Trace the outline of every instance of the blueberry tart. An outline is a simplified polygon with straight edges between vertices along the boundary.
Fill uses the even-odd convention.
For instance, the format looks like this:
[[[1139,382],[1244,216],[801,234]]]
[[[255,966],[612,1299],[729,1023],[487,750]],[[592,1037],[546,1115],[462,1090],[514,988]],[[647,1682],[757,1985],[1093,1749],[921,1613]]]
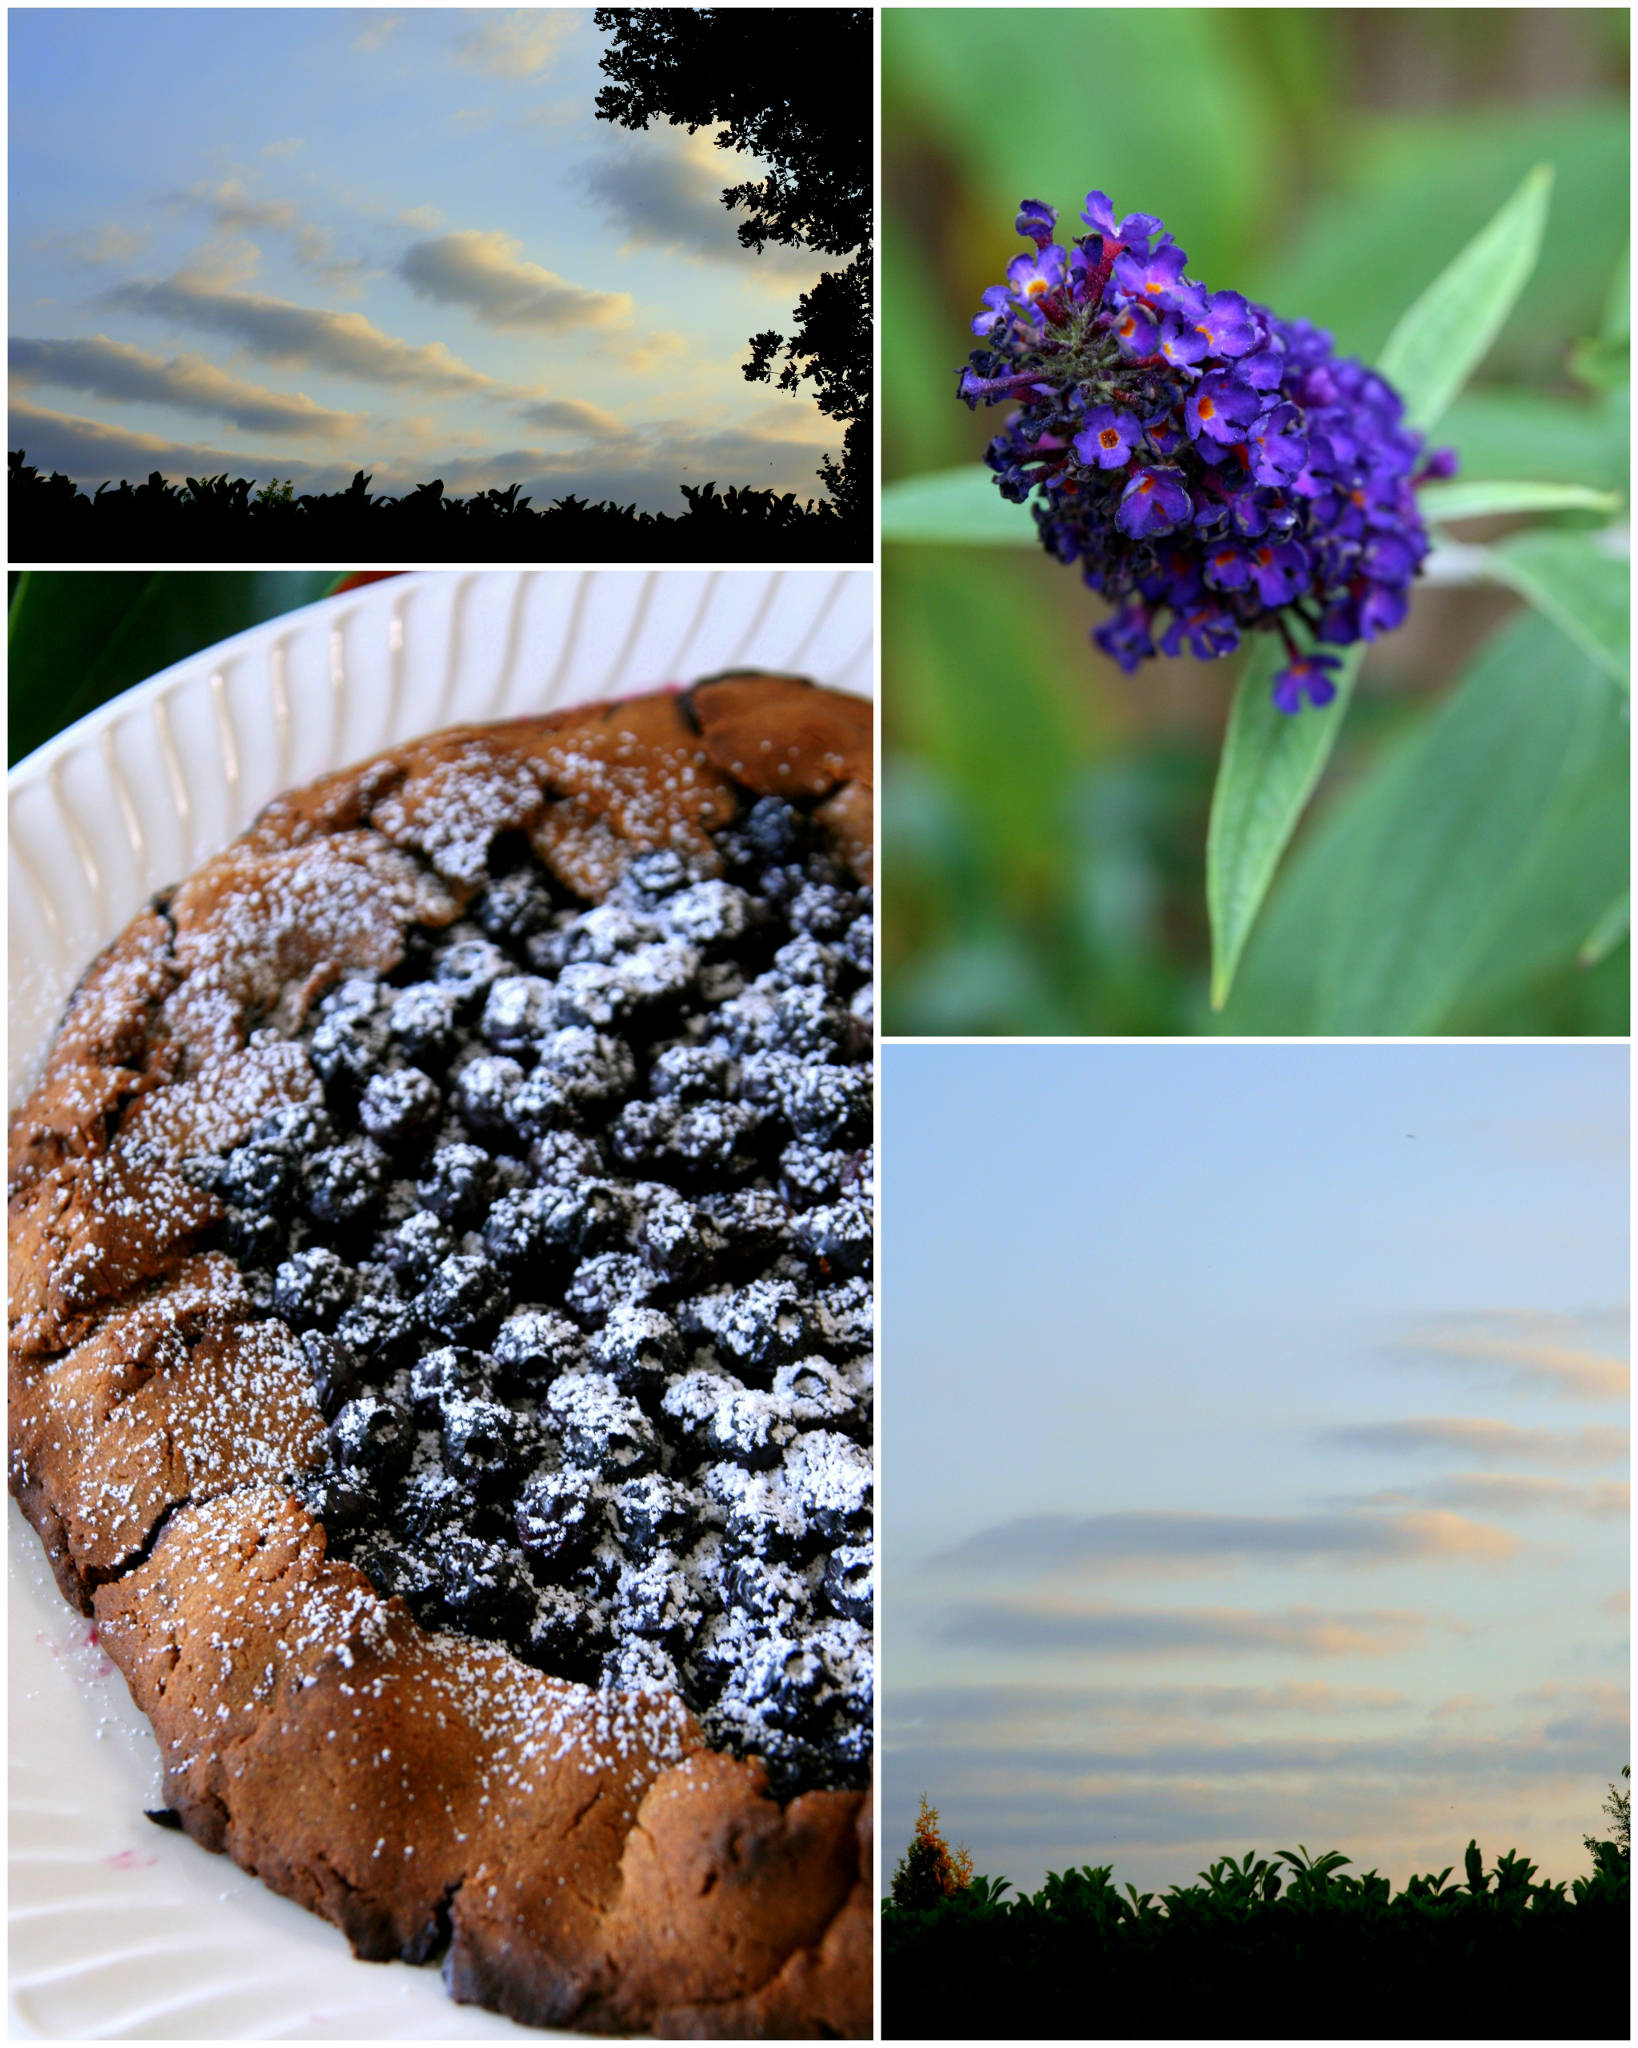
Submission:
[[[79,985],[11,1141],[10,1481],[67,1598],[88,1614],[160,1739],[167,1822],[343,1928],[362,1958],[441,1959],[451,1994],[535,2025],[702,2035],[868,2035],[871,2029],[872,1429],[872,831],[870,707],[793,678],[731,674],[671,692],[428,736],[277,800],[237,842],[139,915]]]

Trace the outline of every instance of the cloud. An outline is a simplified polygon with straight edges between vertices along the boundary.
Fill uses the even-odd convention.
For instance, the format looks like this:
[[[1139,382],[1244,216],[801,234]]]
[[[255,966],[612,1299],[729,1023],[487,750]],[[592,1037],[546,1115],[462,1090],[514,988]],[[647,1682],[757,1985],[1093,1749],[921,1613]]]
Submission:
[[[344,487],[355,465],[316,465],[301,458],[257,454],[165,440],[160,437],[36,407],[24,401],[13,401],[9,409],[9,443],[24,448],[30,462],[43,471],[61,471],[81,484],[94,484],[105,479],[140,478],[157,469],[173,481],[188,475],[227,473],[261,479],[293,477],[301,488],[331,489]]]
[[[698,259],[748,266],[789,279],[794,274],[816,279],[820,269],[811,251],[770,243],[759,256],[738,241],[735,211],[723,205],[723,189],[754,174],[752,160],[738,152],[719,150],[714,143],[715,128],[702,129],[691,135],[682,127],[668,122],[636,135],[623,135],[606,143],[601,153],[583,168],[588,191],[618,225],[628,247],[647,246],[676,251]]]
[[[1622,1589],[1605,1597],[1599,1604],[1600,1611],[1616,1618],[1627,1618],[1630,1614],[1630,1590]]]
[[[9,345],[11,375],[20,384],[55,386],[119,400],[158,403],[221,417],[244,429],[339,439],[357,431],[362,416],[323,408],[301,394],[284,394],[239,379],[195,355],[165,358],[99,335],[75,340],[13,338]]]
[[[402,210],[397,217],[399,223],[429,234],[443,224],[444,214],[436,207],[429,204]]]
[[[661,331],[630,339],[611,335],[604,344],[609,354],[625,369],[635,374],[643,373],[685,352],[688,346],[686,337],[676,332]]]
[[[456,57],[464,65],[506,78],[533,78],[548,67],[582,18],[578,10],[529,8],[485,16],[480,26],[469,31],[456,42]]]
[[[500,391],[496,381],[461,362],[441,342],[416,346],[385,334],[361,314],[336,312],[255,294],[220,289],[188,272],[163,280],[126,282],[105,295],[109,303],[231,337],[265,360],[327,369],[372,382],[451,392]]]
[[[1493,1462],[1532,1463],[1561,1466],[1605,1464],[1628,1458],[1630,1439],[1627,1428],[1594,1425],[1574,1432],[1524,1426],[1487,1418],[1416,1418],[1390,1423],[1342,1426],[1322,1433],[1324,1440],[1342,1447],[1385,1452],[1395,1455],[1425,1452],[1469,1455]]]
[[[969,1604],[952,1611],[938,1632],[944,1642],[991,1650],[1147,1655],[1209,1650],[1237,1654],[1271,1651],[1314,1656],[1351,1655],[1377,1656],[1421,1646],[1428,1617],[1411,1611],[1384,1610],[1326,1613],[1308,1606],[1268,1612],[1221,1608],[1135,1610],[1021,1599]]]
[[[261,146],[260,154],[265,157],[282,159],[295,155],[306,147],[306,138],[292,136],[275,140]]]
[[[586,327],[603,327],[628,322],[633,305],[629,293],[599,293],[574,284],[537,265],[519,259],[520,242],[498,231],[464,230],[412,244],[400,260],[398,271],[419,296],[465,307],[478,321],[491,326],[537,328],[551,333]]]
[[[543,400],[519,407],[517,416],[527,422],[559,432],[574,434],[597,440],[628,440],[630,432],[618,418],[583,400]]]
[[[1320,1681],[1286,1681],[1272,1685],[1091,1686],[1029,1683],[895,1688],[884,1697],[884,1734],[889,1745],[918,1731],[1004,1729],[1010,1740],[1024,1744],[1051,1728],[1083,1729],[1096,1722],[1150,1733],[1170,1723],[1180,1726],[1266,1716],[1288,1719],[1399,1711],[1412,1704],[1405,1693],[1381,1687],[1343,1687]]]
[[[1442,1318],[1412,1332],[1392,1349],[1437,1363],[1446,1362],[1498,1369],[1511,1384],[1581,1399],[1625,1400],[1630,1392],[1630,1369],[1623,1360],[1564,1341],[1575,1333],[1576,1325],[1566,1318],[1503,1310]]]
[[[1582,1486],[1564,1480],[1537,1475],[1474,1474],[1441,1481],[1416,1489],[1415,1498],[1453,1507],[1475,1508],[1494,1513],[1519,1513],[1556,1509],[1599,1519],[1623,1519],[1630,1511],[1630,1488],[1625,1482],[1605,1481]],[[1402,1501],[1407,1495],[1399,1493],[1373,1497],[1385,1501]]]
[[[114,222],[106,222],[91,228],[44,237],[29,246],[35,249],[57,252],[88,265],[97,265],[124,260],[137,252],[149,239],[149,230],[129,230]]]
[[[935,1567],[956,1570],[1027,1568],[1052,1572],[1094,1563],[1130,1566],[1212,1565],[1251,1560],[1329,1558],[1348,1564],[1368,1565],[1405,1559],[1464,1557],[1501,1561],[1514,1554],[1517,1542],[1506,1532],[1439,1511],[1282,1516],[1133,1511],[1090,1517],[1047,1515],[1014,1520],[977,1533],[935,1559]]]
[[[289,202],[260,199],[250,193],[239,179],[230,177],[215,184],[201,181],[172,196],[172,203],[195,206],[206,212],[220,228],[233,232],[250,229],[294,227],[298,210]]]
[[[354,40],[353,47],[356,52],[372,53],[381,49],[397,31],[407,17],[400,13],[382,13],[376,15]]]

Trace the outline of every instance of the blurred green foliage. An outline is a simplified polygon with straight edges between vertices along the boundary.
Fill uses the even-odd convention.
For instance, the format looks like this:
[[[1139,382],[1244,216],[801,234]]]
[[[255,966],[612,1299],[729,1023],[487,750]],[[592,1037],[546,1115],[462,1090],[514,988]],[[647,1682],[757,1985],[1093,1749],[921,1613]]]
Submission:
[[[1166,219],[1199,275],[1331,328],[1340,347],[1372,359],[1401,314],[1539,161],[1557,175],[1543,257],[1511,320],[1436,436],[1460,449],[1463,476],[1627,486],[1624,287],[1627,222],[1627,15],[1619,10],[889,9],[883,14],[883,480],[976,462],[996,423],[953,397],[979,294],[1018,249],[1011,218],[1026,195],[1058,205],[1069,234],[1088,188]],[[893,1033],[1139,1033],[1346,1030],[1347,982],[1294,988],[1286,953],[1317,949],[1326,933],[1325,873],[1375,826],[1345,814],[1346,797],[1404,754],[1406,775],[1437,776],[1451,749],[1506,741],[1497,719],[1466,710],[1487,675],[1484,641],[1518,606],[1489,590],[1421,590],[1408,628],[1371,649],[1343,737],[1246,957],[1246,984],[1220,1019],[1206,1007],[1205,822],[1237,665],[1154,662],[1128,680],[1086,642],[1097,604],[1072,572],[1022,549],[891,545],[884,550],[883,1027]],[[1625,778],[1581,791],[1568,755],[1520,794],[1512,873],[1461,950],[1465,982],[1434,972],[1387,1029],[1573,1033],[1625,1031],[1626,944],[1588,970],[1575,960],[1600,911],[1567,943],[1564,932],[1609,877]],[[1589,691],[1595,721],[1612,701],[1582,651],[1532,620],[1511,652]],[[1380,930],[1348,971],[1358,979],[1394,970]],[[1569,827],[1596,813],[1603,829],[1594,852]],[[1574,531],[1608,521],[1567,513],[1552,521]],[[1525,698],[1518,747],[1539,741]]]
[[[89,570],[13,572],[10,580],[8,630],[8,766],[18,762],[57,733],[119,693],[216,642],[331,593],[346,577],[343,571],[110,572]]]

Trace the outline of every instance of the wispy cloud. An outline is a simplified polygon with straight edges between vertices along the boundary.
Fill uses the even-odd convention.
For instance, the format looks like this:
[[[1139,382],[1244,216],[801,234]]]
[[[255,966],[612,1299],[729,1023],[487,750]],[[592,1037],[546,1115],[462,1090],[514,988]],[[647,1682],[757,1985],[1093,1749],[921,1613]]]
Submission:
[[[420,297],[464,307],[479,322],[498,327],[526,327],[555,332],[620,325],[630,320],[633,302],[629,294],[590,291],[520,257],[521,243],[499,231],[464,230],[412,244],[399,261],[399,273]]]
[[[441,343],[414,345],[385,334],[362,314],[314,308],[263,295],[221,289],[188,273],[179,273],[167,280],[130,280],[105,294],[109,303],[211,332],[226,334],[265,360],[329,369],[372,382],[454,392],[499,391],[496,381],[461,362]]]
[[[1630,1370],[1625,1360],[1575,1344],[1576,1325],[1566,1318],[1500,1309],[1475,1315],[1438,1318],[1412,1331],[1392,1347],[1396,1352],[1434,1362],[1501,1374],[1508,1384],[1553,1392],[1576,1399],[1624,1400],[1630,1392]]]
[[[461,63],[497,76],[514,79],[535,78],[550,66],[558,53],[585,17],[580,10],[529,8],[498,14],[490,13],[456,42],[456,57]]]
[[[1340,1426],[1321,1432],[1321,1440],[1345,1448],[1385,1452],[1392,1455],[1429,1453],[1471,1456],[1488,1462],[1529,1463],[1558,1466],[1602,1465],[1627,1459],[1630,1445],[1629,1430],[1614,1426],[1593,1426],[1574,1431],[1525,1426],[1489,1418],[1429,1417],[1385,1423]]]
[[[552,430],[599,440],[628,440],[631,431],[615,416],[585,401],[566,399],[549,399],[518,407],[518,417],[526,422]]]
[[[585,168],[586,188],[617,225],[627,247],[659,247],[714,262],[734,263],[749,271],[780,274],[784,290],[792,273],[815,278],[819,270],[811,251],[771,244],[758,256],[738,241],[735,211],[724,206],[723,189],[753,174],[752,160],[740,153],[715,147],[716,128],[704,128],[691,135],[681,126],[665,122],[639,134],[610,137]]]
[[[296,155],[307,146],[305,137],[291,136],[274,140],[262,145],[259,153],[264,157],[282,159]]]
[[[101,335],[75,339],[13,338],[8,346],[12,379],[19,384],[54,386],[119,400],[158,403],[222,418],[243,429],[339,439],[357,431],[362,416],[321,407],[302,394],[284,394],[237,378],[197,356],[184,354],[166,358]]]
[[[255,478],[294,477],[303,487],[332,488],[344,485],[351,471],[343,465],[318,465],[298,457],[266,455],[178,441],[40,408],[25,400],[13,399],[9,407],[10,444],[24,448],[31,464],[45,471],[60,471],[80,481],[136,476],[156,469],[169,478],[226,472]]]
[[[1367,1512],[1270,1516],[1154,1511],[1130,1511],[1090,1517],[1047,1515],[1017,1519],[977,1533],[934,1560],[942,1569],[1066,1571],[1088,1564],[1203,1567],[1322,1558],[1346,1564],[1369,1565],[1402,1560],[1470,1558],[1496,1562],[1514,1555],[1518,1544],[1507,1532],[1439,1511]]]
[[[377,13],[354,40],[353,45],[354,50],[366,54],[374,53],[384,47],[402,25],[407,17],[401,13]]]
[[[200,181],[171,195],[170,204],[201,209],[220,227],[231,232],[293,227],[298,217],[297,210],[291,202],[261,198],[252,193],[239,178],[229,177],[216,182]]]
[[[1422,1644],[1429,1622],[1426,1615],[1404,1609],[1326,1612],[1308,1606],[1263,1612],[1228,1608],[1130,1609],[1023,1597],[966,1604],[951,1611],[937,1632],[944,1642],[992,1650],[1142,1655],[1208,1651],[1235,1654],[1275,1651],[1313,1656],[1384,1655]]]
[[[62,254],[87,265],[99,265],[123,261],[137,253],[149,240],[149,229],[132,230],[114,222],[106,222],[90,228],[42,237],[30,245],[33,249]]]
[[[1419,1486],[1410,1493],[1399,1491],[1369,1497],[1375,1501],[1393,1505],[1412,1498],[1454,1508],[1473,1508],[1492,1513],[1522,1513],[1556,1510],[1602,1520],[1623,1518],[1630,1511],[1630,1487],[1626,1482],[1604,1481],[1582,1485],[1541,1475],[1481,1474],[1453,1477]]]

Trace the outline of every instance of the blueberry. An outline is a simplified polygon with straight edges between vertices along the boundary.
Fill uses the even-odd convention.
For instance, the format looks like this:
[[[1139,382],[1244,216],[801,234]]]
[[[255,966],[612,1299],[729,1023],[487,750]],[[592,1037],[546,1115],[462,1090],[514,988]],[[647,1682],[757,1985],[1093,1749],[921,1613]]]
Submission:
[[[785,1634],[804,1632],[811,1623],[812,1593],[806,1574],[789,1565],[750,1557],[738,1559],[726,1569],[726,1588],[734,1607],[766,1627],[770,1626]]]
[[[603,1108],[630,1092],[635,1084],[635,1064],[629,1045],[580,1025],[559,1030],[542,1040],[539,1050],[539,1074],[549,1077],[566,1101],[582,1112]]]
[[[603,1031],[615,1027],[633,1006],[637,990],[618,969],[595,962],[578,962],[564,967],[556,983],[557,1015],[563,1025],[584,1024]]]
[[[874,1552],[871,1543],[841,1545],[832,1552],[826,1563],[823,1581],[824,1594],[834,1612],[867,1628],[871,1625],[874,1606]]]
[[[775,998],[773,1012],[766,1028],[766,1043],[804,1057],[815,1053],[830,1058],[846,1051],[854,1035],[847,1012],[839,1007],[822,987],[803,984],[782,989]]]
[[[675,1657],[663,1643],[636,1632],[618,1637],[604,1659],[600,1682],[603,1690],[630,1693],[674,1693],[680,1690],[681,1682]]]
[[[391,1484],[404,1475],[415,1447],[415,1426],[407,1410],[371,1394],[346,1401],[328,1427],[332,1459],[345,1470],[380,1485]]]
[[[603,1327],[591,1338],[590,1351],[593,1366],[609,1374],[624,1393],[639,1394],[646,1389],[658,1389],[667,1373],[676,1370],[682,1361],[681,1339],[672,1318],[655,1309],[621,1302],[610,1309]]]
[[[705,1605],[698,1590],[681,1569],[675,1553],[663,1547],[644,1559],[628,1561],[619,1575],[613,1623],[618,1637],[636,1636],[668,1645],[674,1651],[698,1635],[705,1619]]]
[[[588,1609],[577,1593],[549,1584],[538,1589],[527,1642],[519,1652],[531,1665],[551,1675],[584,1683],[596,1683],[600,1677],[604,1656],[610,1645],[606,1614],[597,1608]]]
[[[327,1421],[333,1419],[343,1405],[358,1392],[360,1381],[360,1361],[350,1347],[314,1329],[302,1331],[299,1341],[304,1360],[311,1374],[320,1409]]]
[[[631,1203],[624,1189],[610,1181],[590,1180],[571,1188],[556,1189],[546,1229],[552,1241],[583,1257],[625,1245],[631,1220]]]
[[[397,1521],[405,1536],[435,1547],[443,1541],[448,1533],[458,1528],[471,1503],[469,1491],[442,1470],[429,1468],[412,1474],[403,1489],[398,1502]]]
[[[313,1067],[329,1089],[354,1094],[360,1092],[381,1063],[387,1049],[387,1020],[372,1011],[341,1011],[321,1019],[308,1041],[308,1053]]]
[[[696,1513],[690,1493],[674,1481],[656,1473],[621,1483],[611,1499],[620,1544],[628,1559],[645,1560],[661,1547],[677,1548],[694,1527]]]
[[[593,1472],[567,1467],[529,1478],[518,1496],[515,1518],[517,1540],[534,1570],[546,1580],[565,1576],[586,1561],[606,1525],[603,1496]]]
[[[861,1200],[847,1199],[810,1211],[797,1220],[795,1231],[797,1241],[824,1273],[844,1277],[862,1273],[870,1265],[873,1249],[873,1232],[870,1208]]]
[[[594,1470],[603,1478],[615,1480],[638,1476],[659,1467],[659,1443],[652,1426],[634,1401],[621,1394],[612,1377],[597,1372],[577,1372],[556,1379],[547,1391],[541,1418],[560,1433],[568,1462]]]
[[[590,1328],[602,1322],[613,1309],[623,1303],[642,1303],[653,1293],[658,1283],[652,1269],[642,1260],[629,1254],[604,1252],[580,1261],[563,1292],[564,1307]]]
[[[794,930],[822,940],[836,939],[843,936],[857,912],[857,902],[852,893],[830,884],[810,882],[797,891],[787,907],[787,916]]]
[[[554,914],[554,901],[537,868],[520,867],[488,883],[470,906],[470,915],[489,940],[516,948],[534,933],[547,928]]]
[[[807,1209],[835,1198],[840,1192],[850,1156],[847,1152],[800,1139],[785,1147],[779,1160],[781,1188],[787,1202],[795,1209]]]
[[[295,1329],[332,1330],[337,1320],[353,1298],[354,1281],[352,1271],[332,1250],[317,1246],[294,1254],[280,1265],[274,1277],[273,1311]]]
[[[872,1078],[869,1066],[806,1063],[787,1073],[780,1091],[782,1112],[797,1135],[814,1143],[833,1147],[868,1138],[872,1121]]]
[[[450,990],[460,1004],[472,1003],[499,976],[508,972],[510,964],[505,954],[488,939],[468,937],[454,940],[438,954],[434,971],[437,983]]]
[[[411,1066],[394,1072],[376,1074],[367,1084],[360,1102],[360,1121],[369,1136],[388,1148],[411,1144],[430,1133],[442,1114],[442,1095],[436,1083],[417,1067]]]
[[[848,964],[862,974],[871,974],[874,963],[874,930],[872,913],[867,911],[854,919],[847,929],[842,950]]]
[[[288,1243],[287,1226],[273,1215],[231,1209],[218,1228],[218,1240],[222,1249],[243,1268],[269,1267],[280,1258]]]
[[[414,1334],[412,1316],[403,1302],[384,1289],[378,1288],[360,1297],[340,1318],[335,1327],[335,1340],[349,1349],[377,1373],[390,1372],[411,1346]]]
[[[775,952],[772,971],[788,986],[807,984],[833,989],[838,985],[842,958],[838,951],[807,934],[800,934]]]
[[[713,1258],[725,1250],[725,1241],[710,1215],[661,1183],[639,1184],[640,1206],[634,1222],[633,1240],[659,1278],[669,1283],[689,1284],[698,1279]]]
[[[273,1217],[286,1213],[299,1197],[302,1180],[302,1158],[295,1150],[252,1143],[237,1149],[220,1162],[213,1177],[216,1192],[227,1202],[251,1213]]]
[[[505,1134],[509,1130],[511,1102],[524,1081],[524,1068],[510,1056],[481,1054],[468,1061],[453,1077],[452,1098],[456,1109],[470,1128],[481,1134]]]
[[[469,1488],[478,1500],[500,1500],[517,1473],[521,1437],[517,1418],[509,1408],[495,1401],[457,1396],[443,1402],[441,1413],[440,1450],[444,1469],[450,1477]]]
[[[667,897],[661,908],[661,923],[666,936],[696,947],[725,946],[742,937],[753,921],[752,901],[745,891],[723,880],[700,881]]]
[[[635,854],[628,863],[622,877],[622,894],[633,898],[646,907],[686,886],[690,878],[688,865],[680,854],[671,849],[657,849]]]
[[[833,1358],[847,1358],[870,1349],[873,1341],[873,1293],[867,1280],[855,1277],[821,1289],[815,1296],[818,1341],[827,1355]]]
[[[482,1241],[489,1256],[504,1273],[518,1278],[527,1270],[535,1275],[562,1261],[562,1240],[557,1233],[557,1212],[566,1195],[572,1197],[572,1191],[553,1186],[515,1191],[502,1196],[491,1208],[483,1226]]]
[[[469,1347],[450,1345],[435,1348],[416,1359],[410,1369],[409,1392],[414,1413],[424,1422],[437,1424],[447,1403],[463,1399],[483,1398],[489,1393],[490,1362],[487,1355]]]
[[[649,1091],[655,1098],[687,1104],[725,1096],[733,1073],[733,1063],[725,1050],[717,1045],[678,1044],[668,1047],[653,1060],[649,1076]]]
[[[558,1374],[583,1368],[587,1361],[586,1338],[578,1326],[556,1312],[545,1308],[523,1308],[512,1313],[502,1323],[492,1345],[492,1356],[505,1375],[518,1384],[541,1385]]]
[[[473,1220],[488,1204],[494,1184],[493,1162],[483,1149],[465,1142],[439,1146],[428,1159],[417,1184],[416,1194],[423,1206],[445,1222],[458,1226]]]
[[[377,1239],[373,1256],[395,1274],[409,1291],[417,1291],[435,1267],[455,1250],[455,1242],[449,1230],[439,1216],[423,1208]]]
[[[504,975],[489,985],[480,1028],[485,1041],[498,1052],[515,1055],[532,1049],[552,1029],[555,1017],[555,992],[551,983],[536,976]]]
[[[312,1489],[309,1506],[333,1542],[367,1526],[378,1509],[374,1488],[353,1471],[331,1467],[323,1472]]]
[[[528,1156],[529,1169],[537,1185],[551,1184],[572,1185],[583,1179],[600,1177],[605,1169],[602,1155],[595,1141],[582,1134],[566,1130],[553,1130],[544,1133],[532,1143]]]
[[[739,1289],[724,1290],[693,1303],[694,1318],[711,1336],[721,1357],[735,1368],[771,1373],[776,1367],[811,1351],[816,1333],[811,1306],[790,1281],[758,1279]]]
[[[309,1160],[305,1177],[306,1207],[313,1220],[331,1229],[357,1228],[367,1222],[378,1206],[387,1181],[389,1161],[385,1152],[371,1137],[358,1137],[324,1148]]]
[[[726,1270],[760,1269],[778,1257],[788,1246],[791,1216],[784,1201],[770,1190],[752,1188],[729,1194],[707,1194],[700,1199],[700,1213],[716,1231],[724,1246],[723,1263]]]
[[[810,836],[807,820],[790,804],[777,796],[764,796],[757,799],[744,821],[744,834],[756,856],[765,862],[780,862],[793,858],[803,850]]]
[[[410,1062],[435,1072],[445,1066],[455,1050],[455,1031],[458,1002],[454,991],[439,984],[422,982],[403,989],[396,997],[389,1012],[387,1027],[390,1040]]]
[[[464,1342],[494,1320],[505,1308],[507,1296],[504,1281],[488,1259],[474,1254],[456,1253],[441,1261],[411,1306],[416,1320],[424,1328],[453,1343]]]
[[[784,1459],[784,1477],[810,1523],[821,1536],[837,1544],[862,1540],[871,1533],[873,1474],[870,1453],[852,1440],[834,1431],[816,1430],[799,1435]]]
[[[535,1602],[522,1561],[506,1546],[464,1533],[452,1533],[442,1541],[437,1555],[439,1604],[443,1618],[459,1631],[483,1637],[524,1640]]]

